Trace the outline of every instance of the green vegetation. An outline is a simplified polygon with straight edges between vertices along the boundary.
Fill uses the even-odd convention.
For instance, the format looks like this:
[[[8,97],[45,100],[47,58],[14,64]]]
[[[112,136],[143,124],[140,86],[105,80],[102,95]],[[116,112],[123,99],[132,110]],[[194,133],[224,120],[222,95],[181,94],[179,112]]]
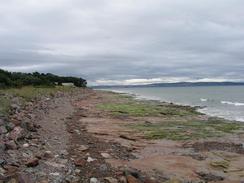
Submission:
[[[182,106],[171,104],[163,103],[152,101],[141,101],[135,100],[129,96],[109,93],[109,100],[101,104],[97,105],[97,108],[111,114],[115,117],[123,116],[136,118],[137,117],[145,117],[145,123],[127,125],[127,127],[144,134],[145,138],[152,139],[158,139],[181,140],[191,140],[207,138],[214,137],[220,137],[227,134],[243,132],[244,130],[244,124],[213,117],[206,119],[199,117],[203,114],[197,112],[195,108],[187,106]],[[150,122],[150,117],[157,118],[156,122]]]
[[[63,77],[48,73],[47,74],[35,72],[33,73],[29,73],[11,72],[5,71],[0,69],[0,88],[22,87],[25,86],[49,86],[62,85],[62,83],[73,83],[75,86],[80,87],[86,87],[87,81],[81,78],[71,77]]]
[[[160,123],[151,124],[143,124],[129,125],[129,127],[134,129],[140,132],[144,133],[145,137],[149,139],[159,139],[180,140],[185,140],[198,139],[212,137],[218,137],[222,136],[227,133],[233,133],[239,130],[243,130],[244,126],[239,123],[233,122],[227,122],[223,120],[222,121],[216,118],[209,118],[211,119],[205,121],[203,120],[176,121],[164,121]]]
[[[7,115],[9,111],[11,104],[11,100],[15,99],[17,98],[20,103],[23,104],[26,102],[30,101],[33,99],[34,99],[38,98],[42,96],[47,97],[52,96],[59,91],[67,91],[65,92],[71,91],[76,89],[71,87],[66,86],[46,87],[40,87],[26,86],[28,87],[17,88],[1,89],[0,92],[0,114],[5,115]]]
[[[116,103],[109,103],[99,104],[97,107],[98,109],[108,111],[106,112],[111,112],[114,116],[123,115],[136,117],[155,116],[179,116],[194,115],[199,114],[195,109],[188,107],[173,105],[160,105],[152,104],[149,102],[144,102],[132,101],[134,102]]]

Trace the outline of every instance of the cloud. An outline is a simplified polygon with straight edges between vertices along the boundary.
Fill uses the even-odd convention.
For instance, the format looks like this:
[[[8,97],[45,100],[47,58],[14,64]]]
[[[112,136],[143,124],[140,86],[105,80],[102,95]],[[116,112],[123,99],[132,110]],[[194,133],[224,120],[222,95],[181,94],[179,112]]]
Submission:
[[[244,80],[244,51],[244,19],[244,0],[214,0],[196,0],[155,0],[151,1],[143,0],[119,0],[115,1],[103,0],[58,0],[48,1],[28,0],[22,1],[18,0],[0,1],[0,67],[11,70],[30,72],[34,71],[49,72],[65,75],[72,75],[84,77],[92,84],[105,84],[111,82],[122,83],[137,83],[158,82],[162,78],[162,82],[167,82],[167,78],[173,78],[177,81],[184,79],[194,80],[208,78],[221,78],[225,80]]]

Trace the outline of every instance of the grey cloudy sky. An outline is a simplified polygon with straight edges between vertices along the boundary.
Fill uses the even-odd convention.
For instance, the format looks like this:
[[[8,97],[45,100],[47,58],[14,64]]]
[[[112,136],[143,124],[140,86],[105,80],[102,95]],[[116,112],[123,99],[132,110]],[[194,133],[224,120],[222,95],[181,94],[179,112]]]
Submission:
[[[30,72],[34,71],[49,72],[65,75],[72,75],[84,77],[92,84],[127,84],[159,82],[192,81],[222,81],[226,80],[237,81],[244,81],[244,0],[88,0],[8,0],[0,2],[0,67],[8,70]]]

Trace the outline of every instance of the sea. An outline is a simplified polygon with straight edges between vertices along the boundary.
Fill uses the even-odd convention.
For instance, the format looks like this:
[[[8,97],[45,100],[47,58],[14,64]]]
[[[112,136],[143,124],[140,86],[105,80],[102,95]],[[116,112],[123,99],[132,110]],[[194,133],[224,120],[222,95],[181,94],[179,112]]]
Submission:
[[[201,112],[211,116],[214,116],[237,121],[244,122],[244,86],[196,86],[192,87],[189,86],[185,87],[129,87],[111,88],[107,89],[115,92],[124,93],[135,96],[137,99],[156,100],[167,102],[171,102],[177,104],[183,105],[198,106],[202,107],[198,110]]]

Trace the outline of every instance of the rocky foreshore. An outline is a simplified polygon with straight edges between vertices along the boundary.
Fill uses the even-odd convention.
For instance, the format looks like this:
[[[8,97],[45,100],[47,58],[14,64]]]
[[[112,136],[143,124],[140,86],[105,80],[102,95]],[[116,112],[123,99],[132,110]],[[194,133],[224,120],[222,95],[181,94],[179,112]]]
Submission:
[[[131,156],[128,150],[116,143],[106,143],[104,142],[98,143],[99,140],[86,132],[85,127],[81,128],[76,124],[79,118],[87,115],[82,109],[74,104],[79,100],[93,93],[88,89],[82,89],[75,92],[58,92],[54,95],[39,98],[26,103],[23,106],[18,97],[11,97],[11,109],[8,117],[0,117],[0,182],[13,183],[29,183],[36,182],[43,183],[66,182],[70,183],[87,182],[93,183],[104,182],[114,183],[119,182],[138,182],[134,176],[138,176],[138,172],[134,170],[116,170],[104,161],[111,155],[106,152],[107,148],[111,148],[115,149],[117,156],[127,159]]]
[[[194,109],[186,109],[168,104],[159,104],[160,110],[151,114],[139,104],[144,116],[135,109],[129,108],[135,104],[125,97],[107,92],[98,92],[88,89],[80,89],[67,92],[59,91],[54,94],[37,98],[23,104],[18,97],[11,97],[11,109],[8,116],[0,117],[0,183],[35,183],[60,183],[64,182],[71,183],[153,183],[165,182],[169,183],[192,182],[196,183],[205,182],[239,182],[242,178],[242,165],[235,162],[243,160],[243,148],[240,144],[243,135],[225,137],[221,140],[214,138],[210,140],[198,140],[190,139],[182,141],[174,136],[168,136],[159,138],[175,138],[176,141],[166,140],[149,140],[146,133],[142,133],[137,130],[143,130],[149,128],[154,130],[153,124],[158,124],[158,120],[168,120],[172,118],[175,122],[179,119],[196,119],[206,120],[207,117],[194,112]],[[108,110],[101,110],[101,104],[106,104],[107,102],[121,104],[124,108],[114,106]],[[188,124],[188,130],[183,135],[195,137]],[[161,107],[167,107],[167,113],[161,111]],[[168,106],[173,107],[173,114],[168,110]],[[130,106],[124,106],[127,101],[130,101]],[[179,118],[176,111],[180,110]],[[128,115],[125,110],[129,110]],[[135,130],[133,125],[137,125]],[[240,168],[232,168],[238,166]]]

